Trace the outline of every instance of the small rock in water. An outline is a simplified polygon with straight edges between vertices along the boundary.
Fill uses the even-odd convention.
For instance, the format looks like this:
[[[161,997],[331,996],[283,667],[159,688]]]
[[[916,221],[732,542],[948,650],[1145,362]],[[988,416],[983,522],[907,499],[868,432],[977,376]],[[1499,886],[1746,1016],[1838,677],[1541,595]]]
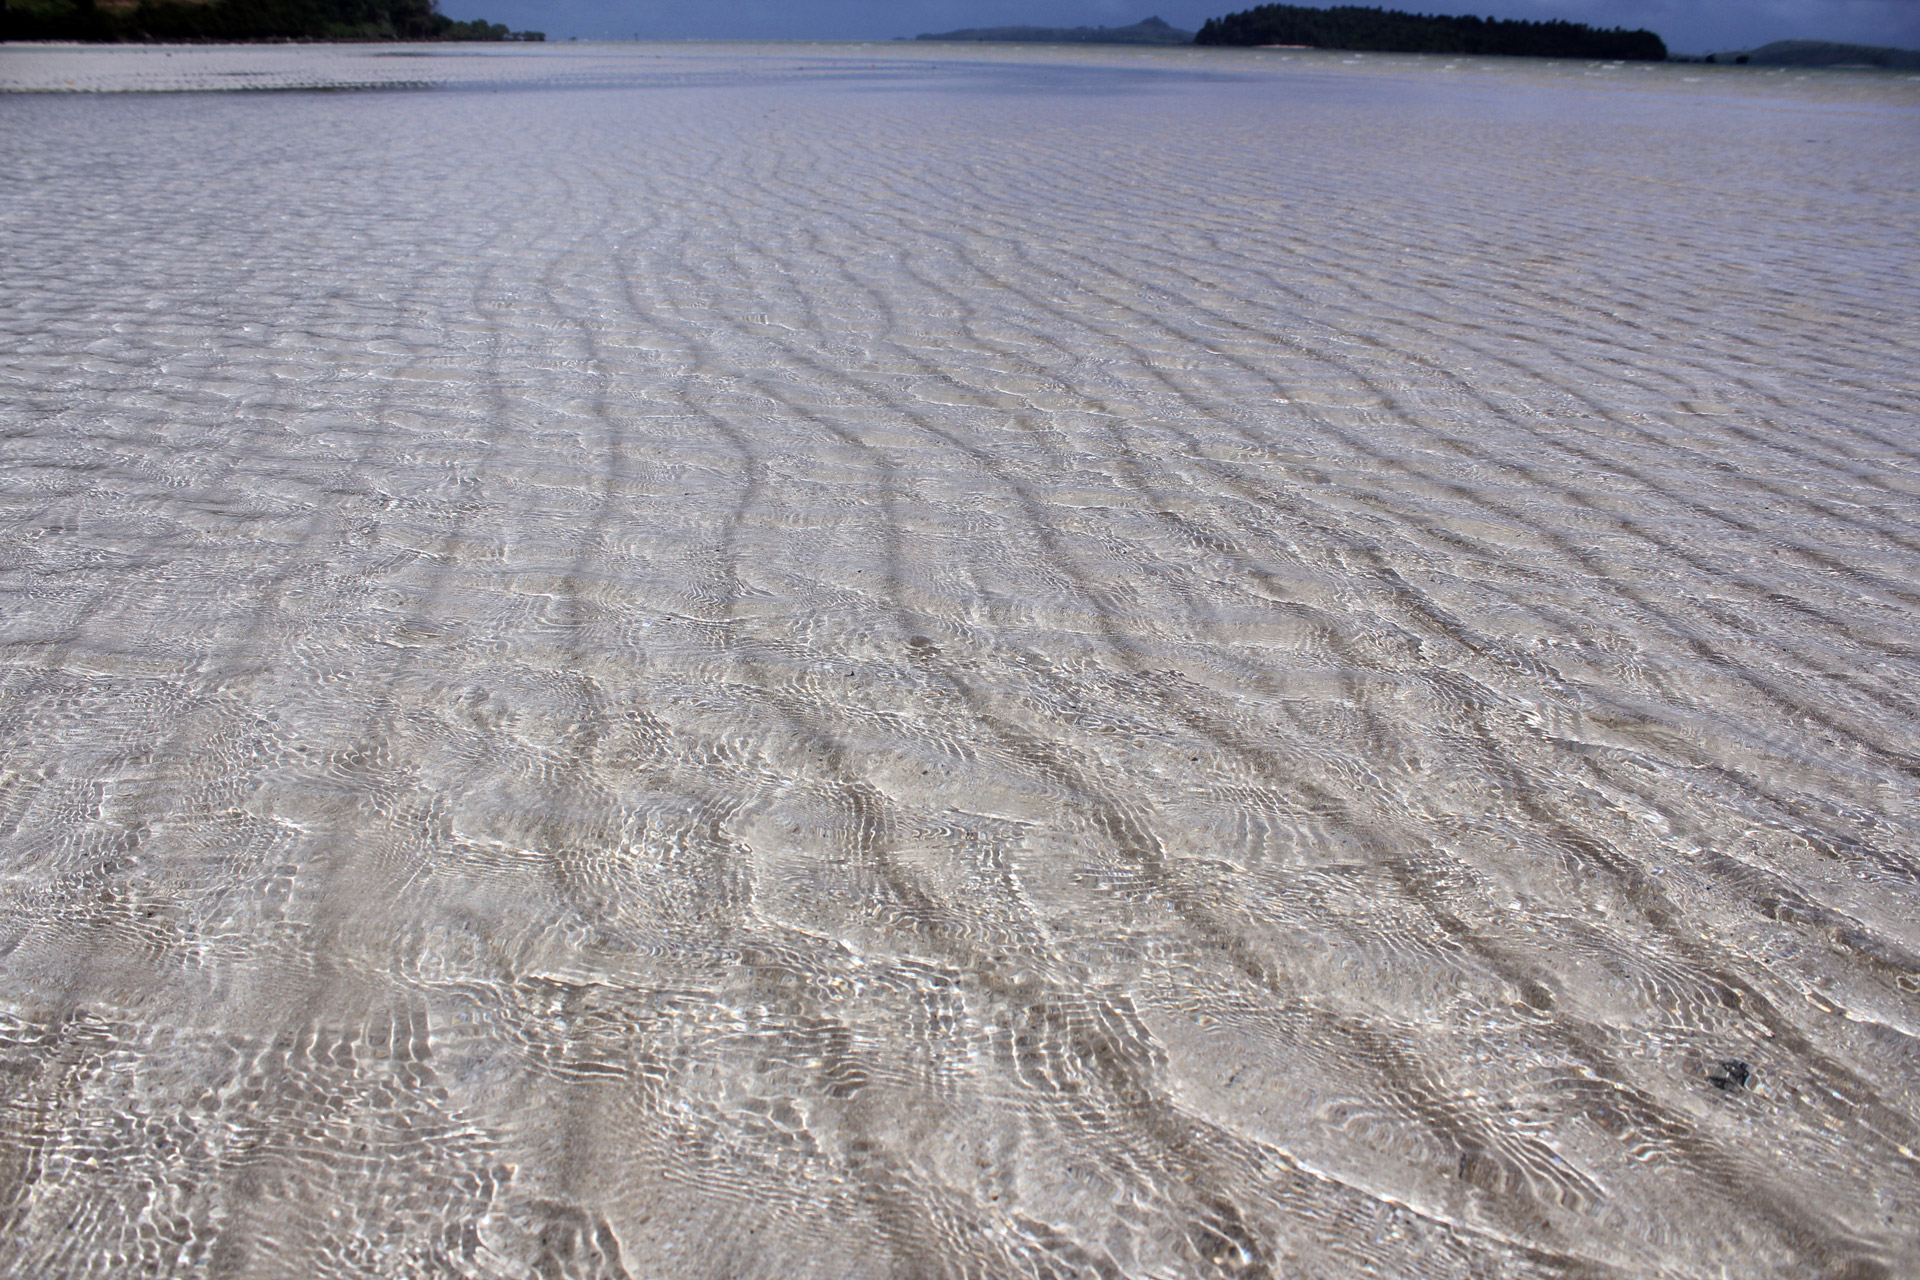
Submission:
[[[1751,1077],[1751,1068],[1742,1060],[1729,1060],[1721,1063],[1708,1074],[1709,1082],[1723,1090],[1745,1089]]]

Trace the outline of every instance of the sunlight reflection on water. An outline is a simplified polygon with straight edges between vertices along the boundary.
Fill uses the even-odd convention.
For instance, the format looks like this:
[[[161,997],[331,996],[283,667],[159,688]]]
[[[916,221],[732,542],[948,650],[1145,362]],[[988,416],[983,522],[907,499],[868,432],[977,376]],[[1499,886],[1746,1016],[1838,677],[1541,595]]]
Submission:
[[[1915,193],[1920,95],[1904,78],[1239,52],[801,47],[90,49],[7,47],[2,96],[0,653],[0,1185],[7,1275],[698,1276],[1914,1275],[1920,950],[1916,927]],[[155,93],[211,86],[438,86],[395,93]]]

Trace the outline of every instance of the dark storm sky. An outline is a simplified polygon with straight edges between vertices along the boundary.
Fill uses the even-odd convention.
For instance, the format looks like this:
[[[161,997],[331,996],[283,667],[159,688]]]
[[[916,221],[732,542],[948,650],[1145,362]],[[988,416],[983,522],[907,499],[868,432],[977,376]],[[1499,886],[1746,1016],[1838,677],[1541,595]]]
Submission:
[[[457,18],[482,17],[520,29],[540,29],[557,38],[645,38],[886,39],[965,26],[1011,25],[1124,25],[1155,13],[1177,26],[1192,28],[1208,17],[1247,8],[1257,0],[719,0],[441,0],[444,11]],[[1304,0],[1308,4],[1361,3],[1421,12],[1470,13],[1532,19],[1563,18],[1603,26],[1647,27],[1659,33],[1676,52],[1702,52],[1752,47],[1776,39],[1804,37],[1920,48],[1920,0]]]

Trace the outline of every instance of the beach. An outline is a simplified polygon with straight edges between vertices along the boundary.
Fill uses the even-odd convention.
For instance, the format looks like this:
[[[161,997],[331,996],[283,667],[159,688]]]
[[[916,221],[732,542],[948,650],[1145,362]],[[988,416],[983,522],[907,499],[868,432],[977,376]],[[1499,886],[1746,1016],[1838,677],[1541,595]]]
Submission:
[[[1920,308],[1920,75],[1192,48],[558,44],[0,50],[0,1275],[713,1279],[1920,1276]]]

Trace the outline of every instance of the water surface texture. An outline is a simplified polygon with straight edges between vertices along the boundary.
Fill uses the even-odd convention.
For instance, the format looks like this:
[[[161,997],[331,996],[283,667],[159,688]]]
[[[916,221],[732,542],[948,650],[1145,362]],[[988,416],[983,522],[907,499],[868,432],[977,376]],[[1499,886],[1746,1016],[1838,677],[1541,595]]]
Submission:
[[[0,82],[17,89],[419,84],[380,92],[13,94],[0,102],[0,1273],[10,1277],[462,1277],[615,1280],[1669,1277],[1860,1280],[1920,1274],[1920,240],[1920,79],[1246,52],[770,47],[336,50],[0,50]]]

